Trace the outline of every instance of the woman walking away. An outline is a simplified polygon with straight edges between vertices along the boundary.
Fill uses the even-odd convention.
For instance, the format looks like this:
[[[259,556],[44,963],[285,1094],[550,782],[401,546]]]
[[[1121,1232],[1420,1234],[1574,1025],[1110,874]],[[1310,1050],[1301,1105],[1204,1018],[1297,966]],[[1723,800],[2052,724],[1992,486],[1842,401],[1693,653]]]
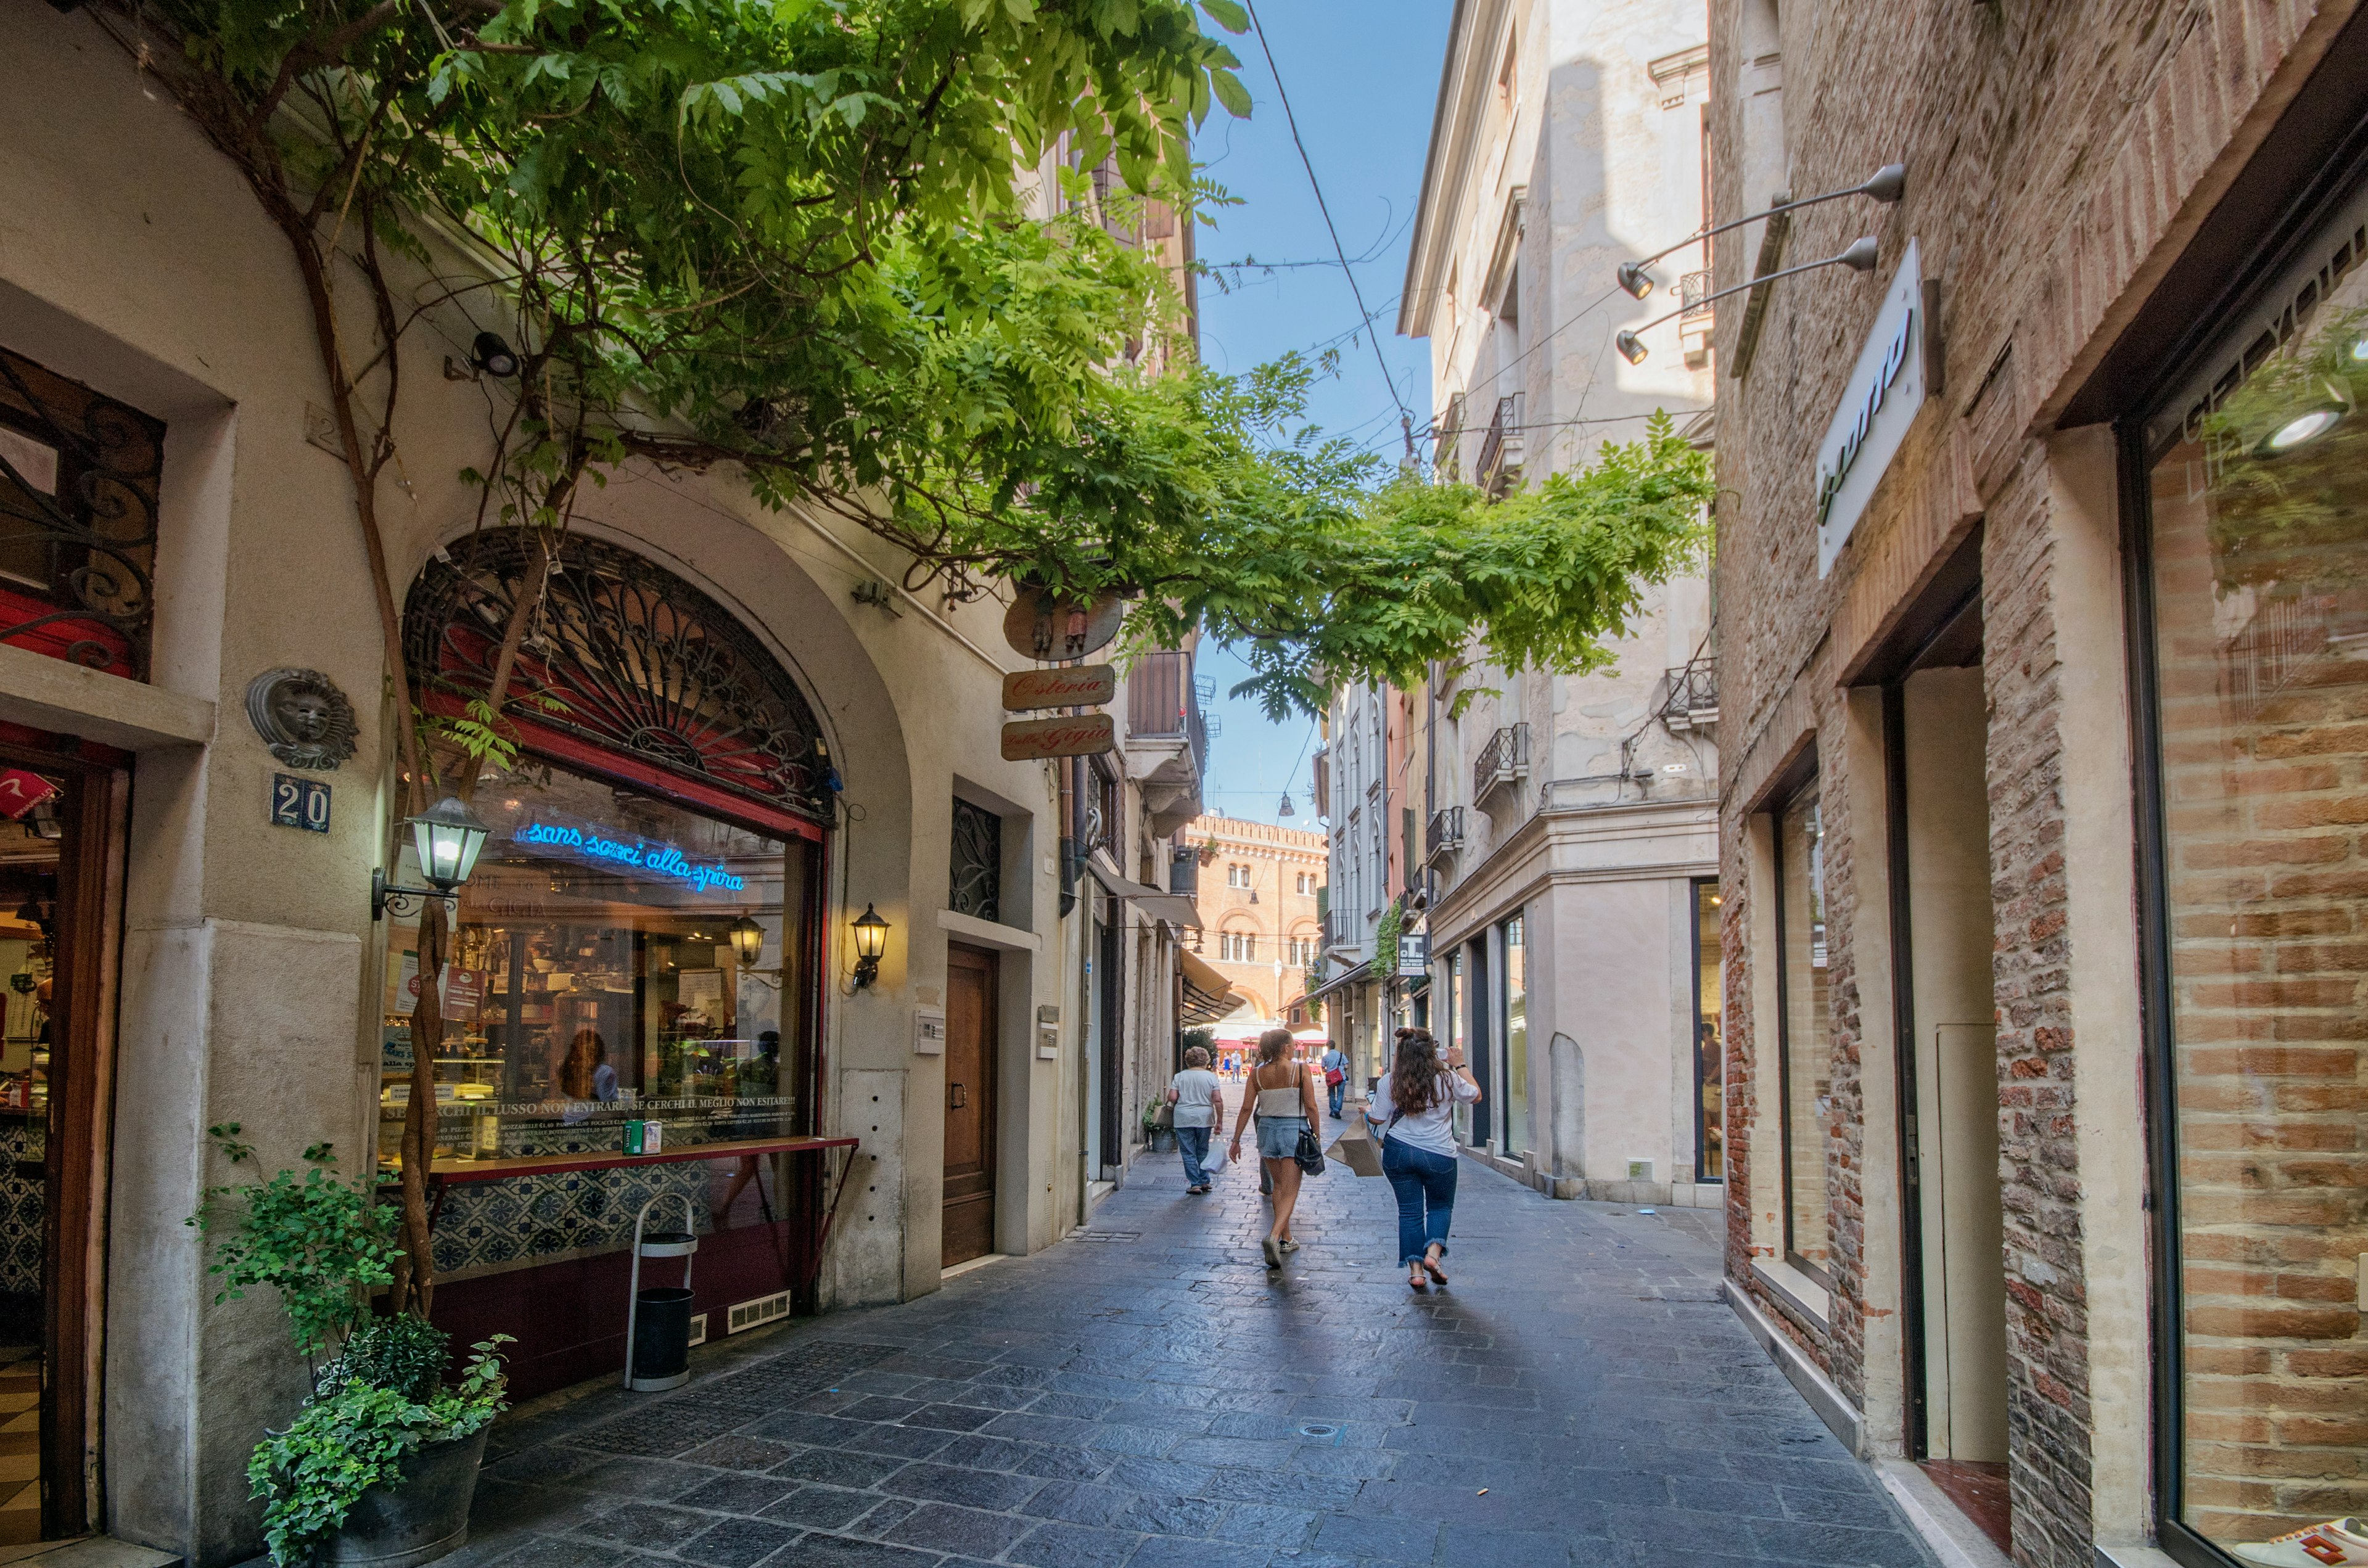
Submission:
[[[1458,1047],[1449,1047],[1442,1064],[1439,1044],[1428,1029],[1398,1028],[1392,1070],[1378,1080],[1367,1111],[1368,1120],[1383,1138],[1383,1173],[1395,1192],[1398,1205],[1401,1261],[1407,1267],[1409,1288],[1427,1290],[1429,1280],[1448,1283],[1443,1267],[1457,1178],[1457,1157],[1451,1119],[1455,1104],[1476,1104],[1482,1097]]]
[[[1239,1160],[1244,1130],[1255,1114],[1258,1125],[1257,1142],[1263,1167],[1271,1183],[1274,1220],[1262,1245],[1267,1267],[1279,1268],[1285,1254],[1298,1249],[1290,1229],[1303,1175],[1294,1158],[1301,1135],[1319,1124],[1314,1074],[1304,1064],[1292,1061],[1292,1036],[1287,1028],[1270,1028],[1260,1035],[1258,1045],[1258,1062],[1249,1074],[1242,1108],[1228,1149],[1231,1159]]]
[[[1210,1053],[1197,1045],[1185,1051],[1185,1069],[1175,1075],[1166,1096],[1173,1109],[1173,1127],[1188,1182],[1188,1194],[1207,1194],[1210,1190],[1210,1175],[1204,1168],[1211,1139],[1222,1119],[1224,1105],[1219,1077],[1209,1070]]]

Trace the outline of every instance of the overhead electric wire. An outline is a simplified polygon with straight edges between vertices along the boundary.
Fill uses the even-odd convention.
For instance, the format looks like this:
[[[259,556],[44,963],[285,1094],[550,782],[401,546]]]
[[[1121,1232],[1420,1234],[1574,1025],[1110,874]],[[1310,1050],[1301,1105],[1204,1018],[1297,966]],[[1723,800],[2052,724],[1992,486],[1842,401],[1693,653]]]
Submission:
[[[1411,412],[1399,395],[1372,325],[1373,312],[1366,310],[1360,290],[1324,197],[1312,160],[1299,131],[1292,107],[1267,37],[1254,5],[1246,0],[1246,8],[1272,75],[1290,134],[1304,168],[1340,267],[1346,278],[1361,317],[1377,362],[1400,416],[1408,462],[1416,460]]]

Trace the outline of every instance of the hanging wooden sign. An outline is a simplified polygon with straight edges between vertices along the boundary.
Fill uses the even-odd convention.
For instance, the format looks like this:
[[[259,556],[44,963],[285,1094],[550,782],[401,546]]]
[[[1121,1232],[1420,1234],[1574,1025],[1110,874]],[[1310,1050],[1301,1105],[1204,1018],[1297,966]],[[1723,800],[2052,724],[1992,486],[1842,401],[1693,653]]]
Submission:
[[[1080,659],[1109,644],[1116,635],[1124,613],[1122,602],[1115,590],[1107,590],[1088,599],[1058,597],[1034,586],[1020,588],[1006,616],[1005,632],[1008,645],[1026,657],[1042,661]]]
[[[1005,760],[1017,761],[1104,754],[1114,750],[1114,727],[1109,714],[1097,714],[1022,721],[1005,723],[1001,734],[1001,755]]]
[[[1006,674],[1003,683],[1003,706],[1007,710],[1020,711],[1057,707],[1098,708],[1113,700],[1116,689],[1116,671],[1110,665],[1093,665],[1039,669]]]

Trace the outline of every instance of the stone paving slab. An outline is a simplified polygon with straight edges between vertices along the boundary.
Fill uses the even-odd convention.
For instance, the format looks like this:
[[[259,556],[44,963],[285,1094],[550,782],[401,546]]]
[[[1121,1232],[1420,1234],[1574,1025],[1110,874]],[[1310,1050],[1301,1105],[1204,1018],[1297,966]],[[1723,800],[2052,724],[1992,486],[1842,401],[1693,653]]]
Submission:
[[[692,1383],[663,1395],[605,1390],[513,1415],[493,1430],[462,1568],[953,1568],[987,1562],[1041,1568],[1705,1568],[1745,1562],[1843,1568],[1930,1568],[1933,1561],[1867,1468],[1842,1449],[1723,1303],[1715,1212],[1553,1201],[1469,1160],[1463,1163],[1449,1288],[1412,1293],[1395,1264],[1395,1211],[1386,1185],[1335,1168],[1308,1184],[1297,1227],[1304,1245],[1280,1274],[1264,1269],[1256,1243],[1266,1226],[1254,1173],[1228,1167],[1209,1198],[1187,1197],[1172,1162],[1145,1159],[1077,1239],[965,1273],[935,1295],[895,1307],[850,1312],[696,1351]]]

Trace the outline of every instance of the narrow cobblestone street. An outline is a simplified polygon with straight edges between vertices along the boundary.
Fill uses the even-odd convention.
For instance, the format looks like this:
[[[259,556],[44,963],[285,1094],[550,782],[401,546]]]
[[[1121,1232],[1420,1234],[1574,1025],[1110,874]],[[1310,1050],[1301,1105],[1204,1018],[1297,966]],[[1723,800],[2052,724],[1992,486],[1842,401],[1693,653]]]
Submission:
[[[1186,1198],[1169,1162],[1154,1160],[1099,1208],[1089,1232],[1031,1258],[996,1261],[907,1306],[848,1312],[701,1352],[691,1385],[663,1396],[609,1391],[522,1412],[495,1429],[475,1510],[475,1540],[453,1568],[584,1568],[670,1558],[712,1568],[922,1568],[939,1562],[1247,1568],[1437,1563],[1463,1568],[1658,1568],[1745,1561],[1919,1568],[1930,1560],[1867,1469],[1845,1454],[1721,1300],[1710,1212],[1554,1202],[1466,1161],[1448,1289],[1414,1295],[1396,1268],[1389,1188],[1338,1167],[1309,1184],[1299,1251],[1278,1278],[1258,1260],[1260,1203],[1250,1171],[1228,1167],[1211,1199]]]

